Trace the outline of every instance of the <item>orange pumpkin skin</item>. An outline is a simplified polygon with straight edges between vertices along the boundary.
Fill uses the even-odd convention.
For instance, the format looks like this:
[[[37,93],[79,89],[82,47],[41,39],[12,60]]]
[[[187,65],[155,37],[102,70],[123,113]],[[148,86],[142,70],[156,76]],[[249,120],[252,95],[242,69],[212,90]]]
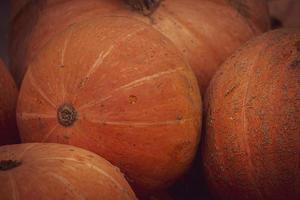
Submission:
[[[184,1],[178,0],[167,0],[163,1],[159,8],[149,17],[144,16],[128,8],[122,0],[115,0],[107,1],[103,0],[69,1],[67,0],[54,4],[57,0],[44,0],[44,6],[36,6],[32,5],[33,8],[29,9],[17,18],[13,26],[12,35],[11,52],[13,73],[19,85],[27,69],[28,64],[38,51],[42,47],[56,34],[64,30],[72,24],[80,22],[100,15],[121,16],[134,18],[150,25],[170,39],[184,55],[196,74],[201,91],[205,91],[208,84],[211,78],[222,62],[237,48],[246,41],[256,35],[260,34],[261,30],[238,12],[235,8],[230,5],[210,0],[188,0]],[[38,19],[35,23],[27,19]]]
[[[268,33],[248,43],[225,62],[213,79],[208,90],[205,107],[207,115],[206,124],[206,134],[204,138],[202,151],[205,173],[212,192],[220,199],[263,199],[282,200],[286,199],[295,200],[299,198],[300,180],[299,158],[300,146],[300,103],[299,99],[300,89],[300,31],[296,30],[279,30]]]
[[[103,19],[88,21],[71,27],[64,32],[58,35],[45,46],[31,63],[22,85],[17,110],[17,118],[22,142],[56,142],[70,144],[90,150],[102,156],[120,168],[127,176],[133,186],[138,190],[152,191],[162,189],[167,187],[186,171],[194,157],[199,138],[199,133],[201,118],[201,100],[197,85],[197,81],[192,71],[186,64],[180,53],[169,40],[147,25],[136,20],[119,17],[103,17]]]
[[[26,200],[56,199],[73,200],[82,199],[97,200],[101,199],[114,200],[123,200],[125,199],[132,200],[136,199],[135,195],[123,175],[118,168],[114,166],[104,159],[95,154],[82,149],[67,145],[57,144],[50,144],[31,143],[27,144],[9,145],[0,147],[0,186],[1,200],[15,200],[13,199]]]
[[[16,111],[16,107],[18,92],[15,84],[11,76],[4,65],[4,64],[0,58],[0,145],[17,143],[19,142],[19,138],[17,130],[15,113]]]

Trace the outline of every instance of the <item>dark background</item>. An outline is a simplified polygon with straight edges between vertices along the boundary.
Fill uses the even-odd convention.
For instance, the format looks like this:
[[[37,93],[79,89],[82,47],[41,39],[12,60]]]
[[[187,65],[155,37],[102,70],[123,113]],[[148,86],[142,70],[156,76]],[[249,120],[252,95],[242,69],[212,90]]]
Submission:
[[[8,42],[9,18],[9,0],[0,0],[0,56],[7,65],[8,63],[8,57],[7,52]]]

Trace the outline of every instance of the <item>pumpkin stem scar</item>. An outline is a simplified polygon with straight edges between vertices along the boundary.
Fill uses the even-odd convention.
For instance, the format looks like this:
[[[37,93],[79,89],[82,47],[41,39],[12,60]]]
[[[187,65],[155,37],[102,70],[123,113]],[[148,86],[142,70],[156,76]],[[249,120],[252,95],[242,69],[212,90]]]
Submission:
[[[142,12],[145,16],[150,16],[159,6],[162,0],[126,0],[129,5],[135,10]]]
[[[13,160],[1,160],[0,163],[0,171],[4,171],[12,169],[17,167],[21,165],[21,161]]]
[[[74,107],[70,104],[64,104],[60,106],[57,111],[57,115],[58,121],[61,125],[65,127],[69,127],[73,125],[77,118],[77,113]]]

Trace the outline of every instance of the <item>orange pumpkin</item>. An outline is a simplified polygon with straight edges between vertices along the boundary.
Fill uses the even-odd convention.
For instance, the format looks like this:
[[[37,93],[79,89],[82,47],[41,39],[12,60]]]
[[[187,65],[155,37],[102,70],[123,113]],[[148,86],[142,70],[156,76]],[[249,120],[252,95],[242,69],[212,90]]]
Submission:
[[[15,113],[16,111],[16,105],[18,92],[15,84],[11,76],[4,65],[4,64],[0,58],[0,146],[6,144],[18,143],[19,142],[19,138],[17,130]]]
[[[105,17],[101,19],[93,20],[72,26],[63,33],[58,35],[45,46],[31,63],[22,85],[18,105],[17,114],[18,124],[23,142],[56,142],[70,144],[88,149],[102,156],[120,168],[128,177],[137,190],[153,191],[167,187],[183,174],[193,160],[199,138],[199,131],[201,119],[201,100],[197,85],[197,81],[192,71],[186,64],[180,53],[167,38],[147,25],[136,20],[122,17]]]
[[[212,192],[220,199],[251,199],[294,200],[299,199],[300,179],[299,173],[300,133],[300,53],[300,30],[279,30],[268,33],[247,44],[227,60],[215,76],[209,87],[206,103],[206,134],[204,138],[203,155],[203,163],[208,182]]]
[[[196,74],[201,90],[205,90],[212,76],[218,68],[221,63],[237,48],[243,43],[267,28],[263,26],[264,22],[252,22],[253,15],[247,19],[232,6],[222,0],[164,0],[156,11],[150,16],[144,16],[128,8],[123,0],[112,0],[108,1],[104,0],[67,0],[56,2],[59,0],[42,0],[40,5],[32,4],[15,20],[12,31],[11,53],[13,73],[16,79],[18,84],[20,84],[27,69],[28,64],[35,55],[54,35],[64,30],[71,25],[85,20],[89,18],[94,18],[107,15],[114,16],[120,16],[134,18],[150,25],[170,39],[184,55]],[[265,4],[261,0],[257,7],[263,10]],[[262,10],[263,16],[267,16],[267,12]]]
[[[132,200],[136,199],[135,195],[123,175],[120,170],[112,165],[104,159],[95,154],[82,149],[71,146],[58,144],[43,144],[34,143],[28,144],[9,145],[0,147],[0,188],[1,200],[12,200],[16,199],[23,200],[59,199],[72,200],[80,200],[84,199],[95,200],[103,199],[112,200],[123,200],[125,199]]]

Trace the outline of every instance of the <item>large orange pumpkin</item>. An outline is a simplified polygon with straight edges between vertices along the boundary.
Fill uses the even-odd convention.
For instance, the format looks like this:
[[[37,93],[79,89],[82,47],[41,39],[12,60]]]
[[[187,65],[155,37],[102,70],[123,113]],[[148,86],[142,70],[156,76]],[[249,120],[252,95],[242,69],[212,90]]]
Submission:
[[[180,53],[169,40],[147,25],[136,20],[119,17],[103,17],[103,19],[88,21],[71,27],[64,32],[58,35],[45,46],[31,63],[22,85],[18,104],[17,115],[19,129],[23,142],[56,142],[70,144],[88,149],[104,157],[123,170],[135,186],[144,190],[151,191],[167,187],[183,174],[193,160],[199,138],[199,131],[201,119],[201,102],[196,79],[192,71],[186,64]]]
[[[44,0],[38,5],[33,3],[19,16],[15,20],[12,31],[11,53],[13,73],[19,85],[27,69],[28,63],[43,46],[56,34],[64,30],[72,24],[91,18],[99,17],[104,15],[119,16],[134,18],[150,25],[170,39],[184,55],[196,74],[202,91],[206,88],[212,76],[224,59],[243,43],[267,28],[262,25],[255,25],[263,22],[252,19],[252,15],[246,18],[233,6],[224,0],[167,0],[163,1],[158,9],[150,16],[144,16],[128,8],[123,0],[112,0],[108,1],[104,0],[59,0]],[[261,10],[264,10],[261,2],[257,7]],[[268,21],[267,11],[261,11],[265,15]]]
[[[19,138],[17,130],[16,122],[16,118],[15,114],[16,110],[16,105],[18,92],[15,84],[11,76],[4,65],[4,64],[0,58],[0,146],[6,144],[18,143],[19,142]]]
[[[57,144],[45,144],[34,143],[28,144],[9,145],[0,147],[0,188],[1,200],[36,200],[49,199],[80,200],[84,199],[95,200],[103,199],[112,200],[134,200],[136,198],[132,190],[123,175],[118,168],[113,166],[109,162],[95,154],[82,149],[67,145]]]
[[[205,173],[212,192],[220,199],[251,199],[294,200],[299,199],[300,191],[300,167],[299,163],[300,145],[300,44],[300,30],[280,30],[268,33],[247,44],[228,59],[217,73],[209,88],[206,103],[206,132],[202,154]]]

